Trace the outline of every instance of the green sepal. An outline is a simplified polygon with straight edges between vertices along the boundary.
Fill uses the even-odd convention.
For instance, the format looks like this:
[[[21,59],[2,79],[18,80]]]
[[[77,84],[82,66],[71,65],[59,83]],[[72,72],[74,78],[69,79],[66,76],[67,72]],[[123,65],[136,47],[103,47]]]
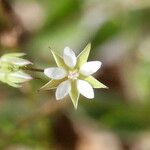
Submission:
[[[106,86],[102,83],[98,81],[98,80],[91,76],[88,77],[87,76],[84,80],[91,84],[93,88],[109,88]]]
[[[0,81],[9,85],[13,87],[18,88],[20,86],[18,84],[14,83],[8,79],[8,73],[3,72],[3,70],[0,70]]]
[[[16,57],[21,57],[27,54],[23,53],[7,53],[9,54],[4,54],[1,58]]]
[[[62,82],[66,80],[66,78],[62,78],[64,79],[56,80],[53,79],[39,89],[39,91],[43,91],[47,90],[56,89],[58,85]]]
[[[68,70],[68,68],[64,62],[63,58],[58,54],[52,50],[51,51],[53,56],[58,67],[65,68],[63,69]]]
[[[87,62],[90,52],[91,48],[91,45],[90,42],[78,56],[77,59],[77,68],[79,69],[83,64]]]
[[[4,73],[1,69],[0,71],[0,81],[5,83],[6,82],[6,78],[5,71]]]
[[[71,82],[71,90],[69,94],[72,101],[75,109],[77,109],[78,105],[79,95],[79,93],[77,89],[77,84],[76,80],[75,80]]]
[[[19,84],[8,81],[7,80],[7,84],[15,88],[20,88],[22,86],[20,85]]]

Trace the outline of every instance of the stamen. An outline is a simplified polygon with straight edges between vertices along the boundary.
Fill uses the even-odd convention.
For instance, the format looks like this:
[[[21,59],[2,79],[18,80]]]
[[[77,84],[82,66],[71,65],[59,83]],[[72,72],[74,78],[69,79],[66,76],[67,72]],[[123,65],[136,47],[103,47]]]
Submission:
[[[75,70],[76,71],[70,71],[68,75],[68,78],[74,80],[78,78],[79,77],[79,73]]]

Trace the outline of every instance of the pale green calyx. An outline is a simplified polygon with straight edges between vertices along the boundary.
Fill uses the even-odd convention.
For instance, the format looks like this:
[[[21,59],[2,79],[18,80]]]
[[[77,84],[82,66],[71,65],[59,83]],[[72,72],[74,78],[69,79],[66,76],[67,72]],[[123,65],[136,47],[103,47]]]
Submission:
[[[88,44],[82,52],[76,57],[75,53],[68,47],[65,48],[63,53],[63,57],[59,56],[58,54],[53,51],[52,52],[54,58],[58,67],[52,67],[44,69],[44,73],[47,77],[51,78],[51,81],[50,81],[39,90],[46,90],[55,89],[56,87],[56,91],[55,95],[57,100],[63,99],[63,98],[69,94],[75,108],[77,109],[79,96],[80,94],[84,96],[89,99],[93,99],[94,97],[94,92],[93,88],[107,88],[106,86],[90,75],[94,74],[98,69],[100,69],[102,63],[99,61],[93,61],[87,62],[91,47],[91,44]]]
[[[24,72],[21,68],[30,64],[32,64],[31,62],[25,59],[21,58],[21,57],[25,55],[24,53],[9,53],[7,54],[6,54],[1,57],[0,58],[0,81],[1,81],[8,84],[9,85],[13,87],[21,87],[21,83],[23,83],[32,79],[32,77],[28,74]]]

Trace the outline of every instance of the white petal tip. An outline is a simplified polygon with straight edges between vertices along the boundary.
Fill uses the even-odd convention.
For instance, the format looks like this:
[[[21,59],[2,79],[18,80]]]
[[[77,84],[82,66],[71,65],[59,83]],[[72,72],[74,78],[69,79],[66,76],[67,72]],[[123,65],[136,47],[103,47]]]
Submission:
[[[13,61],[12,59],[12,63],[14,63],[16,65],[20,66],[33,65],[33,63],[27,60],[18,58],[18,60],[17,58],[15,62],[15,58]]]
[[[94,92],[93,95],[92,95],[88,97],[85,97],[89,99],[94,99]]]
[[[27,64],[33,65],[33,62],[28,61],[30,62]]]
[[[60,84],[59,85],[56,90],[56,91],[55,95],[57,100],[61,100],[62,99],[69,94],[69,93],[71,89],[71,84],[69,80],[67,80],[65,81]]]
[[[75,110],[77,110],[78,106],[74,106]]]
[[[94,91],[91,85],[87,82],[83,80],[78,80],[77,83],[77,88],[80,93],[84,96],[89,99],[93,99],[94,97]]]
[[[52,68],[48,68],[44,69],[44,74],[48,77],[52,79],[56,79],[56,80],[64,78],[66,76],[66,72],[63,68],[53,67]]]
[[[28,80],[31,80],[34,79],[30,76],[29,78],[28,76]]]
[[[91,61],[89,62],[88,62],[82,65],[80,69],[80,71],[83,75],[88,76],[92,75],[93,74],[99,70],[102,64],[102,62],[98,61]]]
[[[64,49],[64,51],[69,51],[70,49],[69,45],[68,47],[67,45]]]
[[[66,97],[66,95],[59,97],[57,93],[55,96],[57,101],[62,100]]]
[[[63,99],[64,98],[58,97],[56,95],[56,100],[58,101]]]
[[[110,88],[106,86],[103,88],[108,89]]]
[[[65,63],[68,67],[73,68],[76,66],[77,59],[75,54],[72,49],[68,48],[70,47],[65,47],[63,55],[63,58]]]

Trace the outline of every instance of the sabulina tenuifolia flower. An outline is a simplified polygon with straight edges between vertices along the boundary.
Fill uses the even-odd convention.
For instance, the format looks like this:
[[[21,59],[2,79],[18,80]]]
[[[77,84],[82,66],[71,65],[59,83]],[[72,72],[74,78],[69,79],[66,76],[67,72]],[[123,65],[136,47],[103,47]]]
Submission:
[[[55,89],[56,87],[56,91],[55,95],[57,100],[63,99],[63,98],[69,94],[75,108],[77,109],[79,96],[80,94],[84,96],[89,99],[93,99],[94,97],[94,92],[93,88],[107,88],[107,86],[106,86],[97,80],[92,76],[90,76],[96,72],[96,71],[100,69],[102,63],[99,61],[91,61],[87,62],[89,55],[91,47],[91,44],[88,44],[82,52],[76,57],[75,53],[68,47],[65,48],[63,53],[63,57],[62,57],[58,54],[52,50],[52,54],[55,60],[58,67],[53,67],[47,68],[44,70],[44,74],[51,79],[47,84],[43,86],[40,90],[46,90]]]
[[[22,53],[7,53],[0,57],[0,81],[1,81],[8,84],[9,85],[13,87],[17,87],[15,88],[21,87],[21,84],[32,79],[32,77],[28,74],[23,71],[25,70],[22,70],[22,67],[24,67],[33,63],[25,59],[21,58],[22,57],[26,54]]]

